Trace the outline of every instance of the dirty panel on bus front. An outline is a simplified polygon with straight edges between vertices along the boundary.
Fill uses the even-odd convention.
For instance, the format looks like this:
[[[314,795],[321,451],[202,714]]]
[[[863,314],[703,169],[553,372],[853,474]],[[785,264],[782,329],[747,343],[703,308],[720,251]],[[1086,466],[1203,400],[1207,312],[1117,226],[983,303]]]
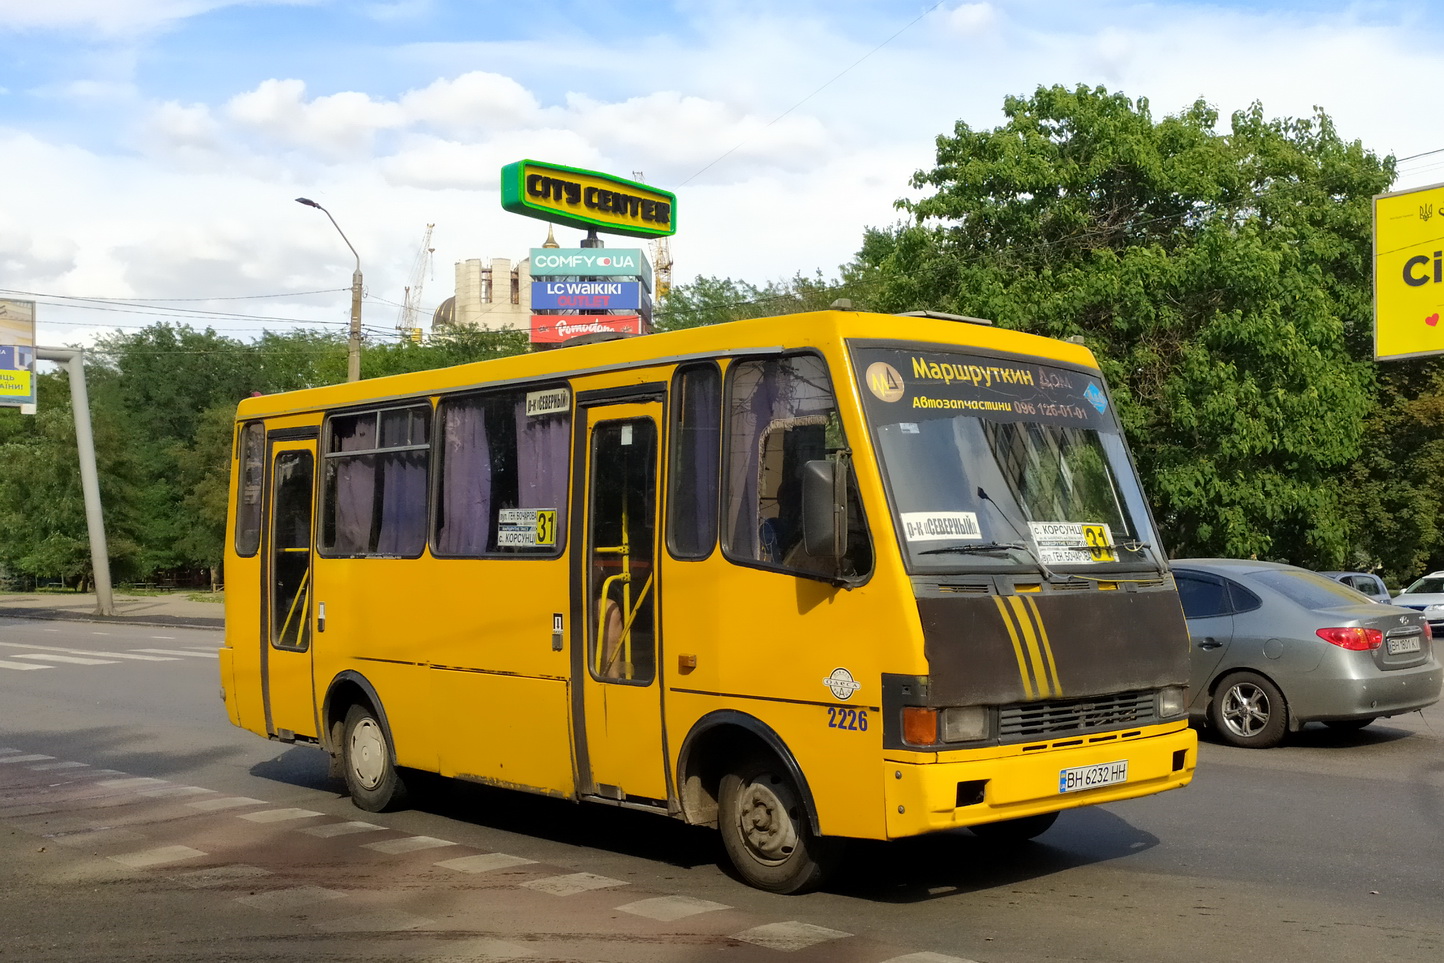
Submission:
[[[1189,650],[1177,594],[1170,592],[1095,591],[918,599],[929,669],[931,705],[999,705],[1027,701],[1084,697],[1128,689],[1144,689],[1187,684]]]

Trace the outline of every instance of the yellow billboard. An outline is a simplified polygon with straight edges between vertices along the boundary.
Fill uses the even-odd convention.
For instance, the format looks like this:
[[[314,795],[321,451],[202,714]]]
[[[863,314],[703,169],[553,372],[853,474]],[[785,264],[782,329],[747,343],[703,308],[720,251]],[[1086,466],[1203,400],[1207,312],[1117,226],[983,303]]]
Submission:
[[[1378,361],[1444,353],[1444,183],[1427,187],[1379,195],[1373,197],[1374,247],[1374,309],[1375,357]]]

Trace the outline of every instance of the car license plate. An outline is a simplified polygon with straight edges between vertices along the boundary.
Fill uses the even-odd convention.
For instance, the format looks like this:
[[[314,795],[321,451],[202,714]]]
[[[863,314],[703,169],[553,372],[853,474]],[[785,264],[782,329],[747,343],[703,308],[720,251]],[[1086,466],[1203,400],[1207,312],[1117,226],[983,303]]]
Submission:
[[[1128,760],[1121,760],[1096,765],[1063,769],[1059,775],[1059,793],[1065,793],[1090,789],[1127,782]]]
[[[1390,655],[1395,655],[1420,651],[1420,638],[1416,636],[1405,637],[1387,640],[1387,650]]]

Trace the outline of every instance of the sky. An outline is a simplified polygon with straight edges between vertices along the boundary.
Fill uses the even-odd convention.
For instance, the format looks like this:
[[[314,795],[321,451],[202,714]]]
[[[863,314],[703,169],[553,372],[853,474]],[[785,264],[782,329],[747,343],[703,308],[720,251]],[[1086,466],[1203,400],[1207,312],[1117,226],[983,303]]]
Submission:
[[[0,0],[0,296],[36,301],[40,345],[86,345],[99,333],[170,320],[246,340],[265,330],[347,327],[351,276],[359,258],[365,281],[363,321],[369,341],[395,340],[407,286],[421,286],[424,317],[454,291],[455,263],[471,258],[522,258],[545,240],[547,224],[500,209],[499,169],[526,158],[638,179],[677,195],[677,233],[669,242],[675,284],[710,275],[761,284],[819,272],[830,278],[858,251],[865,228],[895,224],[913,172],[933,166],[935,139],[960,121],[977,130],[1001,125],[1003,99],[1055,84],[1099,86],[1147,101],[1156,120],[1204,98],[1223,118],[1257,100],[1268,117],[1307,116],[1322,107],[1343,137],[1401,159],[1397,190],[1444,182],[1444,128],[1439,127],[1444,10],[1413,2],[1025,0],[525,0],[508,3],[487,0]],[[294,202],[308,196],[329,210],[344,238],[321,212]],[[562,246],[578,245],[582,232],[558,226]],[[610,236],[607,247],[638,247],[637,240]]]

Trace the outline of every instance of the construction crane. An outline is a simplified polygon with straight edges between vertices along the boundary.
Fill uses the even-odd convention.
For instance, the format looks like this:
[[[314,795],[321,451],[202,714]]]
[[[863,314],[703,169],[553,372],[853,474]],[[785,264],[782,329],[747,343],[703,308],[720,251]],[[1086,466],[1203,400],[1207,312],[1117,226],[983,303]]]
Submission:
[[[654,297],[658,300],[665,298],[670,291],[673,260],[670,251],[669,243],[667,237],[656,237],[649,242],[649,255],[654,268]],[[644,182],[644,173],[640,171],[633,171],[633,179],[640,183]]]
[[[423,239],[414,261],[410,278],[410,284],[406,286],[403,303],[397,325],[398,332],[402,339],[420,343],[423,331],[420,325],[421,309],[421,299],[425,281],[429,275],[434,251],[431,240],[434,224],[427,224]]]

